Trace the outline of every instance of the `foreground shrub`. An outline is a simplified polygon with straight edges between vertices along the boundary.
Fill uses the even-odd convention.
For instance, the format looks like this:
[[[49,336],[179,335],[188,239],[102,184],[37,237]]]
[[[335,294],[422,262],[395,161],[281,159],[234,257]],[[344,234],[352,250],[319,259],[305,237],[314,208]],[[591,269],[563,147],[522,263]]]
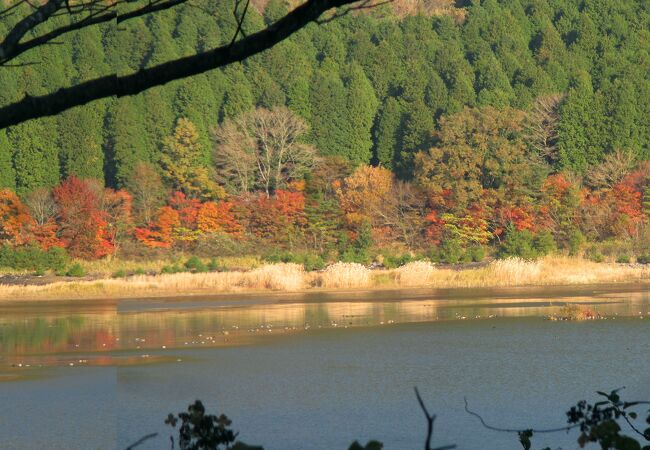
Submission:
[[[64,249],[57,247],[53,247],[46,251],[34,246],[17,247],[3,246],[0,249],[0,267],[5,267],[17,270],[33,270],[41,272],[47,270],[51,270],[56,272],[64,270],[69,262],[69,257],[67,253]]]
[[[650,264],[650,253],[648,254],[642,255],[637,257],[637,263],[642,264]]]
[[[501,258],[516,257],[530,260],[547,255],[556,251],[557,247],[554,239],[551,233],[547,231],[542,231],[536,235],[528,230],[523,230],[519,231],[514,229],[509,229],[506,235],[505,240],[499,248],[498,255]]]
[[[586,252],[586,256],[590,261],[598,263],[602,263],[605,259],[603,254],[602,254],[598,248],[594,247],[590,247]]]
[[[617,257],[616,262],[619,263],[625,264],[629,264],[631,259],[629,255],[625,254],[622,254]]]
[[[441,244],[439,256],[441,261],[450,264],[456,264],[460,262],[464,254],[463,248],[458,240],[454,239],[447,239]]]
[[[480,262],[485,258],[486,254],[486,250],[484,246],[480,246],[476,245],[478,246],[473,246],[468,248],[466,252],[466,254],[471,261],[476,262]]]
[[[66,275],[66,276],[73,277],[82,277],[85,275],[85,271],[81,265],[80,263],[75,263],[67,270]]]
[[[384,267],[388,269],[394,269],[404,265],[412,261],[413,257],[410,253],[400,254],[402,255],[394,254],[389,252],[385,252],[380,256],[383,256],[383,260],[381,262]]]
[[[338,262],[338,263],[331,265],[325,269],[320,278],[320,286],[327,288],[361,288],[370,286],[371,282],[371,274],[369,269],[362,265],[357,263]]]
[[[199,258],[195,256],[191,256],[184,264],[185,268],[192,272],[204,272],[208,271],[208,269],[206,265]]]
[[[317,254],[308,252],[300,253],[295,253],[287,251],[282,251],[278,252],[273,252],[266,255],[263,259],[268,262],[275,263],[281,262],[284,263],[289,263],[302,264],[307,271],[322,270],[325,266],[325,261],[322,256]]]

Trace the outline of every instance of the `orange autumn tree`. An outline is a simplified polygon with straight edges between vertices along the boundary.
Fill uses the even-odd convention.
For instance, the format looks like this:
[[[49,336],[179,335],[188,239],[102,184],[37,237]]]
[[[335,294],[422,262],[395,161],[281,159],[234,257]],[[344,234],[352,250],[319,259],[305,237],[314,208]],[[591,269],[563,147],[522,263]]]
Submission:
[[[232,211],[233,203],[224,201],[218,202],[207,202],[201,205],[197,215],[197,228],[204,233],[224,233],[234,235],[240,235],[242,231],[242,226],[237,221]]]
[[[347,223],[354,227],[358,227],[365,222],[369,222],[374,227],[381,226],[386,213],[385,208],[392,202],[388,201],[394,185],[394,174],[389,170],[382,167],[360,166],[354,173],[341,182],[337,181],[334,185],[335,193],[340,205],[344,212]]]
[[[27,231],[33,221],[28,209],[16,194],[7,189],[0,189],[0,243],[6,243],[12,245],[21,245],[25,243],[27,239]]]
[[[155,215],[155,219],[145,228],[135,228],[135,237],[146,246],[154,248],[168,248],[173,245],[176,230],[180,227],[181,223],[178,211],[168,206],[165,206],[158,209]]]

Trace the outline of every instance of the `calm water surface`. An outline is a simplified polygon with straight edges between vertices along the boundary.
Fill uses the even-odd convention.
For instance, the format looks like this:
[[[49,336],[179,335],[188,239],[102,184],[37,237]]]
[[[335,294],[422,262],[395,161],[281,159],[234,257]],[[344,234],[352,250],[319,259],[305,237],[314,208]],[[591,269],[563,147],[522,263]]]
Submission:
[[[512,427],[562,426],[566,407],[583,398],[592,399],[594,390],[626,386],[629,398],[650,398],[650,288],[641,286],[608,286],[604,287],[482,290],[410,291],[269,296],[263,299],[248,296],[208,298],[4,304],[0,309],[0,449],[122,449],[146,433],[159,432],[159,437],[138,448],[147,449],[169,448],[169,432],[162,422],[168,412],[181,412],[194,398],[201,398],[210,410],[228,413],[245,442],[263,444],[266,449],[346,449],[352,440],[381,439],[389,450],[421,448],[425,426],[411,389],[417,385],[437,417],[435,445],[455,443],[462,449],[517,449],[515,437],[486,431],[463,411],[463,397],[494,424]],[[568,303],[587,305],[608,319],[588,322],[551,322],[543,319]],[[563,434],[536,439],[534,447],[575,448],[575,436]]]

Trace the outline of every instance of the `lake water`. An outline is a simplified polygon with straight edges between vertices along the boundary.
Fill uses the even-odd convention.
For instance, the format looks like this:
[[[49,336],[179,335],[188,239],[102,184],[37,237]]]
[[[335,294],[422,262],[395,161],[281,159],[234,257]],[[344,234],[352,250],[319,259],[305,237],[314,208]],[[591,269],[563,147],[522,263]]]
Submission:
[[[626,386],[625,398],[650,399],[650,286],[619,286],[482,290],[394,291],[328,294],[210,297],[163,299],[11,303],[0,305],[0,449],[122,449],[147,433],[160,433],[137,449],[169,449],[169,434],[163,422],[168,412],[178,413],[199,397],[211,412],[227,413],[244,442],[263,445],[268,450],[307,449],[345,450],[355,438],[364,442],[372,438],[384,441],[386,449],[414,449],[423,447],[425,422],[412,390],[418,386],[430,410],[438,414],[434,445],[457,443],[459,449],[518,449],[516,436],[488,431],[464,411],[464,398],[492,424],[509,427],[553,427],[565,425],[564,411],[578,400],[595,398],[595,391]],[[556,322],[543,319],[568,303],[587,305],[608,319],[582,322]],[[575,448],[576,434],[536,435],[533,447]]]

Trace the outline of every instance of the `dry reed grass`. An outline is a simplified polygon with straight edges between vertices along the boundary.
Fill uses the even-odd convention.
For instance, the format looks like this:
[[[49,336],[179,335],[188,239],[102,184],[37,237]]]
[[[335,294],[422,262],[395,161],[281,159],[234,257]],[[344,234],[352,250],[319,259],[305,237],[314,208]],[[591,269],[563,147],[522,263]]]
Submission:
[[[312,286],[328,289],[363,289],[375,287],[433,287],[437,288],[494,287],[537,285],[566,285],[645,281],[650,281],[650,266],[643,267],[626,265],[595,263],[581,259],[565,257],[547,257],[534,262],[515,258],[490,262],[483,267],[458,270],[447,268],[439,268],[428,262],[413,262],[392,271],[372,271],[360,264],[348,263],[337,263],[330,266],[324,271],[307,273],[300,264],[277,264],[267,265],[248,271],[235,271],[204,273],[181,273],[161,275],[142,275],[116,279],[106,279],[91,281],[61,281],[39,286],[0,285],[0,298],[5,300],[35,298],[97,298],[192,294],[197,293],[220,293],[263,290],[298,291]]]
[[[242,283],[245,287],[256,289],[264,289],[293,291],[302,290],[305,286],[305,271],[303,266],[295,263],[279,263],[277,264],[268,264],[243,274]]]
[[[363,265],[355,263],[347,263],[339,262],[327,267],[317,280],[317,284],[323,288],[338,289],[366,288],[371,286],[371,271]]]
[[[426,261],[415,261],[406,264],[395,270],[395,280],[400,286],[407,287],[429,286],[434,280],[436,273],[435,265]]]

